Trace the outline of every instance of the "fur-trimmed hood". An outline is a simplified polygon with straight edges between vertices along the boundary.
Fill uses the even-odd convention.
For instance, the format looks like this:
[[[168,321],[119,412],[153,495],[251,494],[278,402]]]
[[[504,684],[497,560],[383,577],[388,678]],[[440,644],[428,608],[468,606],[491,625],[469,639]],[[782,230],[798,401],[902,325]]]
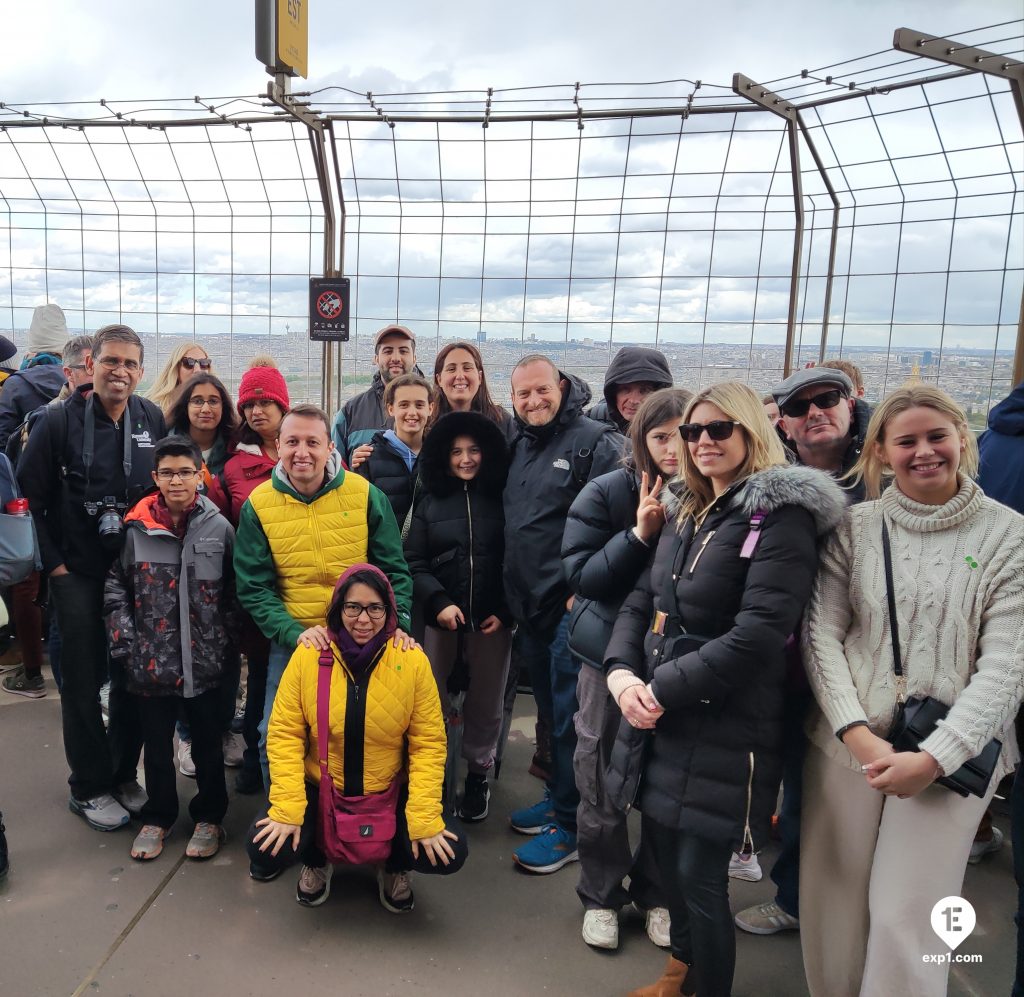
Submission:
[[[806,509],[814,518],[818,535],[822,536],[837,527],[848,504],[847,496],[835,480],[823,471],[803,465],[794,464],[769,467],[732,486],[727,493],[738,508],[748,517],[759,511],[769,513],[787,505],[795,505]],[[665,487],[659,496],[670,518],[676,518],[685,485],[679,480]],[[683,523],[679,522],[676,529],[681,529]]]
[[[449,456],[452,443],[459,436],[470,436],[480,445],[482,452],[481,468],[473,483],[481,492],[500,499],[506,480],[509,461],[508,449],[502,428],[491,419],[479,413],[470,412],[450,412],[439,419],[426,435],[420,454],[418,465],[421,483],[427,493],[442,497],[461,488],[463,483],[449,472]]]

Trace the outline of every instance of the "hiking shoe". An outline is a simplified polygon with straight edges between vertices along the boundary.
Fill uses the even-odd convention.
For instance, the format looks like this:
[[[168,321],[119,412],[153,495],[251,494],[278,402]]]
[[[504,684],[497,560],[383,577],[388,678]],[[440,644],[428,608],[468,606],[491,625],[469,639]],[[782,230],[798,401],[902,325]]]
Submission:
[[[234,788],[239,794],[248,795],[254,795],[262,792],[263,786],[262,773],[258,767],[252,768],[244,765],[237,774],[234,781]]]
[[[728,876],[733,879],[751,882],[760,882],[763,874],[756,853],[745,854],[733,852],[728,871]]]
[[[613,909],[587,909],[585,913],[582,929],[583,940],[592,947],[613,950],[617,948],[619,937],[618,912]]]
[[[191,740],[180,740],[177,755],[178,765],[180,773],[184,776],[190,778],[196,778],[196,769],[192,757],[192,745]]]
[[[382,906],[391,913],[400,914],[411,912],[414,907],[414,897],[409,878],[409,872],[389,872],[380,867],[377,874],[379,896]]]
[[[197,860],[206,860],[216,855],[226,836],[223,828],[219,825],[207,822],[198,822],[195,826],[194,832],[186,848],[186,857]]]
[[[511,812],[509,819],[512,829],[519,833],[531,835],[539,834],[554,821],[555,815],[549,792],[545,791],[543,799],[534,805]]]
[[[143,807],[148,801],[148,795],[136,779],[122,784],[116,787],[113,793],[114,798],[127,810],[132,817],[138,817]]]
[[[997,827],[993,826],[991,839],[983,840],[975,839],[971,847],[968,862],[971,864],[978,864],[986,855],[991,854],[997,851],[1002,847],[1004,839],[1004,833]]]
[[[668,909],[664,907],[653,907],[645,911],[639,905],[634,902],[633,907],[645,916],[645,930],[652,943],[661,948],[671,948],[670,934],[671,921]]]
[[[222,739],[223,763],[226,767],[235,768],[240,768],[243,762],[244,744],[240,743],[240,739],[234,733],[225,733]]]
[[[322,867],[312,867],[304,865],[301,870],[296,889],[296,900],[301,906],[314,907],[322,904],[328,899],[333,870],[332,865],[328,864]]]
[[[799,930],[799,919],[785,912],[775,901],[755,905],[744,910],[737,914],[734,919],[736,925],[746,932],[759,935],[770,935],[789,930]]]
[[[132,858],[141,861],[148,861],[157,858],[163,850],[163,841],[171,831],[157,825],[146,824],[140,830],[133,842],[130,853]]]
[[[0,684],[5,692],[33,699],[39,699],[46,696],[45,682],[41,674],[33,677],[28,676],[22,666],[15,669],[5,676]]]
[[[250,878],[258,882],[269,882],[274,880],[283,873],[283,868],[270,868],[259,865],[255,860],[250,860],[249,872]]]
[[[6,829],[3,823],[2,816],[0,812],[0,882],[5,878],[9,869],[9,855],[8,846],[5,833]]]
[[[69,809],[84,818],[90,826],[97,830],[106,831],[115,830],[129,823],[130,816],[127,810],[110,794],[103,794],[87,800],[79,800],[73,797],[69,798]]]
[[[513,854],[513,859],[522,868],[530,872],[541,874],[551,873],[578,859],[577,842],[576,834],[568,831],[555,824],[548,824],[540,830],[535,838],[518,849]]]
[[[489,809],[489,789],[486,777],[479,774],[469,773],[466,778],[463,797],[457,815],[463,820],[470,823],[483,821],[488,815]]]

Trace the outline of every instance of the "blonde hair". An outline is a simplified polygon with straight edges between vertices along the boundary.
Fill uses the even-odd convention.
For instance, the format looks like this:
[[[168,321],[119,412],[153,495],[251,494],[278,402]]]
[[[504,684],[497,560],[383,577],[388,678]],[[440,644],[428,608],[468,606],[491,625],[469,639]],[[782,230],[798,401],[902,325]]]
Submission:
[[[204,353],[206,359],[210,359],[206,349],[196,342],[181,342],[170,353],[165,364],[145,396],[160,408],[166,416],[173,404],[179,390],[178,369],[182,360],[189,350],[198,349]],[[207,373],[214,373],[212,365]]]
[[[727,418],[739,423],[738,429],[744,435],[747,453],[743,462],[737,471],[735,480],[741,480],[768,467],[788,464],[784,446],[767,417],[760,397],[748,385],[735,381],[728,381],[712,385],[698,392],[687,405],[683,417],[683,422],[689,422],[696,407],[705,401],[719,408]],[[678,523],[680,530],[688,517],[695,517],[715,499],[712,482],[697,469],[688,445],[684,445],[680,476],[685,486],[681,499]]]
[[[864,390],[863,377],[860,368],[851,361],[838,358],[823,361],[817,365],[819,369],[822,368],[834,369],[845,373],[850,379],[853,385],[854,392],[858,394]]]
[[[931,385],[915,384],[899,388],[883,400],[874,410],[867,429],[860,458],[846,477],[864,482],[866,498],[877,499],[881,494],[883,477],[891,477],[893,472],[885,465],[879,452],[885,441],[885,431],[891,419],[913,408],[921,407],[930,408],[947,418],[954,424],[964,444],[958,471],[971,478],[977,475],[980,459],[975,435],[969,429],[965,412],[947,393]]]

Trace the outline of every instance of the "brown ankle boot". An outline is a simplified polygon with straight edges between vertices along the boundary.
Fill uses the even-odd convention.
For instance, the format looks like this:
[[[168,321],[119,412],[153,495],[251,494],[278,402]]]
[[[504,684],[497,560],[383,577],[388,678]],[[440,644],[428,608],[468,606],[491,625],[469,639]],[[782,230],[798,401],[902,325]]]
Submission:
[[[681,992],[681,988],[688,970],[688,965],[672,956],[670,956],[661,978],[651,985],[631,991],[628,997],[677,997]]]

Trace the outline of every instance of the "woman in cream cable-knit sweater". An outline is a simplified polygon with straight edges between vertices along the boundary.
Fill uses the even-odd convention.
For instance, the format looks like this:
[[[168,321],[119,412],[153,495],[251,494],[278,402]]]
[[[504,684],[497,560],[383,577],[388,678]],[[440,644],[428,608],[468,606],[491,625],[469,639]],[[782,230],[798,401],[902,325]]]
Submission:
[[[812,997],[945,995],[949,966],[923,961],[923,956],[945,950],[929,926],[932,907],[940,898],[959,894],[975,828],[999,780],[1019,759],[1012,724],[1020,702],[1024,680],[1024,517],[986,497],[971,478],[977,468],[977,448],[962,411],[945,392],[926,386],[910,386],[892,393],[873,414],[859,467],[870,497],[878,498],[883,473],[895,479],[880,499],[851,508],[826,548],[804,630],[805,661],[819,709],[809,722],[811,745],[805,769],[801,856],[801,926],[805,967]],[[894,752],[886,739],[898,706],[881,535],[883,519],[890,533],[899,636],[908,696],[932,696],[951,706],[947,717],[921,745],[921,752]],[[1004,748],[985,798],[962,797],[932,782],[976,755],[994,737]]]

